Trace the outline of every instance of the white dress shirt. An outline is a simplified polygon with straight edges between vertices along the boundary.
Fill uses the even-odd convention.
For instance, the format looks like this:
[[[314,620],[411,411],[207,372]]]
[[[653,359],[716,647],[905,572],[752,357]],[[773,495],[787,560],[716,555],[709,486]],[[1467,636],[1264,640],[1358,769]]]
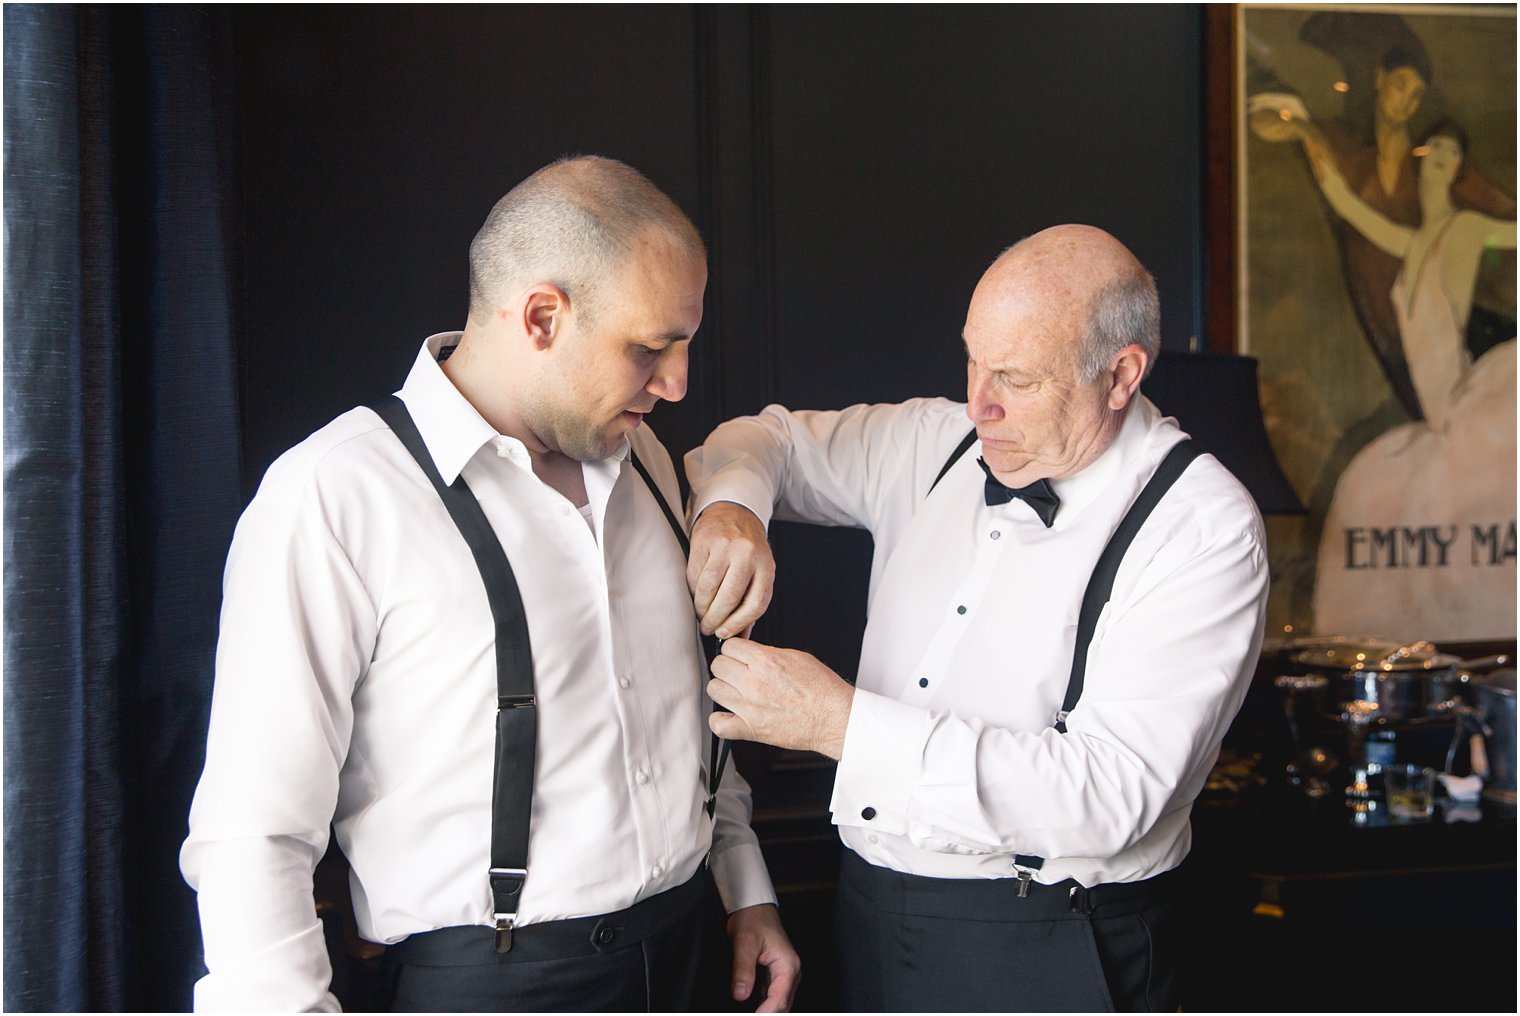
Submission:
[[[1268,575],[1262,524],[1250,495],[1209,455],[1194,461],[1142,528],[1125,557],[1091,643],[1084,689],[1063,736],[1052,727],[1068,683],[1080,604],[1094,564],[1128,506],[1182,432],[1143,398],[1136,400],[1109,450],[1082,472],[1052,483],[1063,504],[1047,530],[1022,500],[988,508],[975,443],[928,494],[932,481],[969,426],[964,405],[933,399],[824,412],[790,412],[780,407],[722,425],[686,459],[696,511],[724,499],[780,519],[866,528],[874,537],[867,629],[831,808],[844,843],[874,865],[933,877],[1010,877],[1014,853],[1044,857],[1035,879],[1046,884],[1072,877],[1083,885],[1143,879],[1174,867],[1189,850],[1188,815],[1248,686],[1262,638]]]
[[[372,411],[355,408],[276,460],[238,526],[227,564],[206,767],[195,797],[180,863],[198,893],[208,974],[196,987],[197,1009],[332,1009],[328,963],[312,900],[311,871],[327,846],[330,821],[351,868],[359,933],[385,944],[440,926],[493,924],[488,878],[497,683],[493,620],[477,566],[437,494],[404,448]],[[511,562],[529,623],[538,709],[537,761],[526,881],[518,924],[612,912],[679,885],[693,875],[712,844],[712,871],[729,910],[775,900],[749,820],[749,790],[729,767],[714,828],[705,811],[708,742],[705,670],[679,547],[661,510],[623,453],[583,465],[591,518],[535,476],[525,446],[496,433],[448,381],[436,359],[458,334],[428,338],[400,392],[445,483],[464,476]],[[675,473],[665,449],[643,426],[631,434],[633,449],[669,498],[678,498]]]

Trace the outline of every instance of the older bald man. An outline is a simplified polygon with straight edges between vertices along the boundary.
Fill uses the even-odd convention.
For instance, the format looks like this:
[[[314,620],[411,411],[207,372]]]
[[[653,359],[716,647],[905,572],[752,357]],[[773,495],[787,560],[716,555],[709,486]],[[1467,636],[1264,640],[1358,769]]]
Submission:
[[[1247,687],[1262,636],[1268,578],[1262,522],[1247,491],[1139,393],[1160,341],[1155,283],[1124,245],[1096,228],[1061,225],[1008,249],[979,281],[966,316],[967,404],[932,398],[817,413],[777,408],[723,425],[686,461],[698,513],[687,575],[705,628],[723,637],[745,633],[768,604],[774,570],[764,532],[770,518],[867,528],[875,539],[866,634],[853,686],[809,655],[732,636],[714,666],[710,695],[733,712],[711,719],[718,734],[820,752],[839,761],[831,808],[845,846],[836,916],[845,1007],[860,1010],[1171,1010],[1177,1008],[1172,871],[1189,851],[1189,812]]]

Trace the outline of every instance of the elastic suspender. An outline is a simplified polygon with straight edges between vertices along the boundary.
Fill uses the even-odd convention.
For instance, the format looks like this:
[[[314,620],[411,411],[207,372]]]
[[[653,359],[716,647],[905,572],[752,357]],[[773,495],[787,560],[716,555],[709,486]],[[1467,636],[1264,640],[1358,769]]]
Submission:
[[[926,497],[933,490],[954,464],[977,439],[974,427],[960,442],[949,456],[926,492]]]
[[[496,932],[496,952],[508,952],[525,881],[534,776],[537,725],[533,667],[529,630],[521,595],[506,554],[463,476],[445,485],[404,403],[393,395],[370,406],[398,437],[432,484],[469,547],[479,569],[495,624],[498,700],[492,804],[492,826],[489,873]]]
[[[1114,580],[1121,562],[1133,539],[1158,503],[1187,467],[1203,451],[1190,439],[1184,438],[1170,449],[1107,543],[1095,567],[1085,592],[1080,612],[1071,672],[1063,704],[1054,724],[1056,730],[1064,734],[1066,730],[1065,720],[1082,694],[1089,646],[1100,614],[1110,599]]]
[[[1065,720],[1079,699],[1083,688],[1088,650],[1099,616],[1110,597],[1117,570],[1129,546],[1149,515],[1175,481],[1202,451],[1191,439],[1184,438],[1171,448],[1113,533],[1098,560],[1085,592],[1081,608],[1071,671],[1063,703],[1054,725],[1059,732],[1066,733]],[[974,428],[953,450],[926,492],[926,497],[977,438]]]
[[[1088,653],[1099,616],[1111,597],[1113,584],[1120,564],[1134,538],[1161,499],[1187,467],[1203,451],[1190,439],[1184,438],[1169,450],[1108,541],[1095,566],[1085,591],[1080,611],[1071,670],[1062,706],[1053,725],[1059,733],[1066,733],[1066,719],[1077,703],[1083,690]],[[1043,867],[1043,858],[1032,855],[1015,855],[1013,861],[1021,883],[1019,896],[1026,895],[1033,871]],[[929,488],[930,492],[976,439],[974,428],[953,451]]]
[[[1107,543],[1095,567],[1083,597],[1073,655],[1072,668],[1061,710],[1057,714],[1053,729],[1064,735],[1067,731],[1065,720],[1078,701],[1083,689],[1088,652],[1098,618],[1111,596],[1113,583],[1121,561],[1134,538],[1159,501],[1201,450],[1194,442],[1185,438],[1170,449]],[[1034,855],[1015,855],[1013,862],[1020,882],[1020,896],[1026,895],[1033,871],[1042,868],[1045,859]]]
[[[660,492],[654,480],[629,445],[629,460],[640,476],[664,514],[679,544],[684,561],[690,557],[689,538],[674,512]],[[716,798],[722,773],[730,752],[730,743],[714,734],[711,739],[708,791],[706,810],[710,819],[715,816]],[[704,635],[700,638],[709,667],[720,651],[719,642],[715,636]],[[714,709],[723,709],[715,703]]]

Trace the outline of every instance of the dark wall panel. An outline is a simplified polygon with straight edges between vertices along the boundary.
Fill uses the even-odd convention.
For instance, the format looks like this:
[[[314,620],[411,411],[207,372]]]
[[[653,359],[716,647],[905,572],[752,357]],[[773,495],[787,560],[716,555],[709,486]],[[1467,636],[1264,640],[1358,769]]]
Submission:
[[[1159,279],[1166,339],[1181,345],[1200,329],[1195,297],[1200,269],[1199,21],[1195,8],[1002,5],[862,8],[779,6],[771,14],[774,162],[778,397],[803,406],[894,400],[916,394],[964,395],[964,361],[958,337],[977,277],[1004,246],[1051,224],[1080,221],[1103,227],[1128,244]]]
[[[689,211],[699,205],[697,111],[692,9],[685,7],[521,6],[441,7],[284,7],[247,10],[239,21],[239,136],[243,256],[241,334],[245,483],[255,483],[274,456],[340,411],[398,388],[423,337],[463,326],[467,302],[467,246],[494,201],[522,178],[563,153],[593,151],[635,164]]]

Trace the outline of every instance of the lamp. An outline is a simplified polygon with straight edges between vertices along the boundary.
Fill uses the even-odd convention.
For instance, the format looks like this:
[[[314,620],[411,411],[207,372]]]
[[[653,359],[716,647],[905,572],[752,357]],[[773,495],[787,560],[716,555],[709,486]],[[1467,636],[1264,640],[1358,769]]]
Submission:
[[[1241,355],[1162,351],[1152,372],[1140,389],[1164,414],[1177,418],[1178,423],[1204,450],[1214,455],[1250,491],[1262,514],[1305,514],[1306,509],[1279,466],[1268,439],[1260,407],[1256,359]]]

